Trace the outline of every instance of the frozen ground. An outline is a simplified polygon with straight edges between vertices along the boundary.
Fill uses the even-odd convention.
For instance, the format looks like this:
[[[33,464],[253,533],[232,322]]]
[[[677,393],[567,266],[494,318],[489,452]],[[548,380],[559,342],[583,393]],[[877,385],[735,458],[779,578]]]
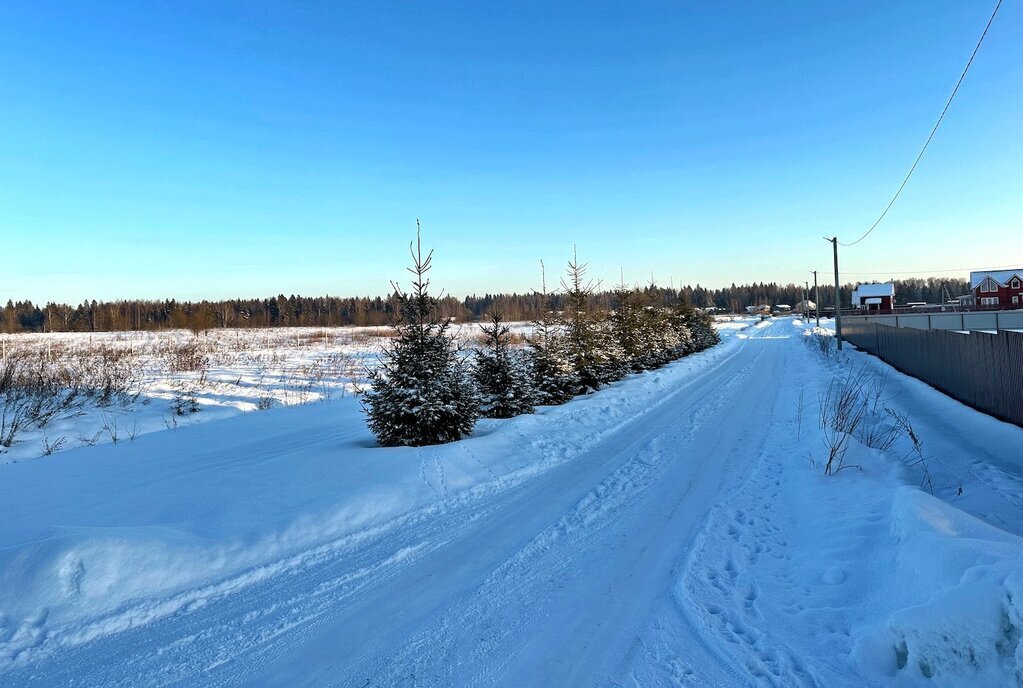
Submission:
[[[804,328],[789,318],[752,325],[744,320],[722,325],[725,342],[713,349],[537,415],[481,423],[472,439],[436,448],[375,448],[354,399],[279,408],[138,437],[134,442],[77,448],[51,458],[0,465],[0,682],[5,686],[328,685],[1007,686],[1022,683],[1023,515],[1019,501],[1023,430],[983,416],[896,372],[886,374],[882,403],[912,419],[934,487],[934,496],[915,487],[923,480],[905,436],[884,451],[852,441],[844,470],[828,478],[821,473],[825,450],[817,424],[818,394],[853,370],[891,370],[860,353],[824,360],[803,344]]]

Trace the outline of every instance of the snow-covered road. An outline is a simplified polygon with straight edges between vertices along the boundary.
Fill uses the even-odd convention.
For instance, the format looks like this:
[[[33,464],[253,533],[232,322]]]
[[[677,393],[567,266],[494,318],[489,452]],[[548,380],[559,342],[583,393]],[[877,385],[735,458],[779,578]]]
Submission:
[[[517,488],[496,501],[469,509],[452,522],[426,523],[404,535],[431,551],[402,563],[388,580],[362,591],[357,601],[332,611],[327,619],[303,631],[300,643],[283,651],[265,670],[272,684],[287,685],[298,675],[310,685],[508,685],[601,685],[627,675],[638,640],[647,630],[656,608],[670,601],[672,585],[709,508],[741,480],[765,433],[748,419],[771,420],[757,409],[770,409],[778,386],[757,371],[782,365],[785,350],[776,339],[752,338],[742,351],[680,391],[666,394],[657,407],[567,464]],[[692,648],[692,660],[722,685],[733,685],[736,678],[705,649],[697,629],[687,626],[688,637],[680,641]]]
[[[760,601],[756,558],[740,560],[715,544],[714,537],[763,553],[788,544],[763,515],[795,506],[764,498],[780,484],[765,464],[779,459],[793,430],[792,401],[803,383],[791,371],[813,364],[789,318],[753,326],[701,360],[686,360],[542,415],[483,425],[478,437],[443,448],[375,450],[356,415],[339,424],[330,405],[279,410],[259,418],[214,423],[117,449],[101,462],[52,470],[78,470],[63,498],[48,502],[26,496],[56,474],[10,466],[7,497],[46,512],[54,526],[13,521],[20,540],[6,543],[9,569],[53,571],[64,596],[38,612],[27,606],[20,625],[0,615],[1,682],[6,686],[242,686],[351,686],[834,685],[813,668],[813,633],[800,651],[800,632],[756,627]],[[362,528],[306,526],[315,536],[295,535],[295,515],[324,513],[332,493],[351,483],[389,518],[371,520],[349,504],[337,519],[366,522]],[[148,586],[109,602],[126,569]],[[815,554],[806,550],[807,567],[787,553],[773,553],[772,566],[813,568]],[[738,526],[721,515],[753,491],[752,501]],[[131,527],[131,555],[107,542],[119,527]],[[188,496],[190,484],[203,501],[174,507],[163,495]],[[230,532],[245,544],[219,549],[208,545]],[[179,458],[182,444],[200,447],[200,460]],[[104,486],[116,470],[128,496]],[[804,599],[813,602],[814,580],[798,583]],[[884,526],[870,536],[884,559]],[[311,456],[331,461],[318,466],[300,463]],[[154,539],[171,553],[150,554]],[[849,653],[849,632],[835,654]],[[169,577],[145,567],[176,569]]]
[[[266,572],[247,571],[262,578],[258,583],[177,592],[194,598],[175,614],[62,650],[5,677],[5,683],[18,686],[43,676],[52,685],[206,684],[211,685],[594,685],[625,676],[657,609],[671,603],[671,589],[710,507],[743,479],[763,437],[778,386],[769,373],[784,366],[786,348],[766,328],[737,347],[720,365],[708,367],[676,388],[665,390],[656,404],[574,458],[503,492],[464,498],[441,514],[415,515],[377,536],[367,534],[357,546],[315,547]],[[682,618],[692,655],[684,659],[724,686],[735,683],[731,670],[704,647],[700,633]],[[261,429],[265,437],[247,437],[246,447],[276,444],[271,435],[290,431],[271,425]],[[336,433],[302,432],[304,445],[336,442]]]

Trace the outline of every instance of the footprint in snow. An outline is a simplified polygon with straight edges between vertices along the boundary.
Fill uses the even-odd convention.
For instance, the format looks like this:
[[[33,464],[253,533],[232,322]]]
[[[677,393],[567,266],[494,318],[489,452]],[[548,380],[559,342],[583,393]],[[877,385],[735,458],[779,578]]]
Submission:
[[[79,557],[73,554],[69,554],[64,560],[59,571],[59,577],[65,593],[69,598],[73,599],[79,597],[81,593],[82,584],[85,573],[85,569],[84,565]]]
[[[844,571],[840,568],[833,567],[825,571],[822,576],[822,582],[829,585],[838,585],[844,582],[846,575]]]

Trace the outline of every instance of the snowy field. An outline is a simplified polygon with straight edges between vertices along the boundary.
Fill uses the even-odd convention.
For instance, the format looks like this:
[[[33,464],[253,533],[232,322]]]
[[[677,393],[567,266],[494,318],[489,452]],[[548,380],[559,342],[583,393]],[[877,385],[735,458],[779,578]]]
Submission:
[[[574,401],[509,420],[486,420],[468,440],[436,447],[378,449],[349,390],[359,373],[290,374],[288,384],[270,380],[340,348],[352,366],[373,355],[379,340],[268,347],[262,362],[258,344],[244,344],[236,361],[211,361],[205,378],[233,385],[207,394],[197,417],[217,422],[166,424],[155,420],[132,440],[71,447],[55,455],[0,466],[0,686],[467,686],[1023,686],[1023,430],[979,414],[860,352],[818,353],[798,319],[721,321],[723,344]],[[829,451],[817,418],[830,384],[869,379],[872,403],[835,476],[822,472]],[[155,360],[146,380],[150,409],[173,402],[175,377],[158,368],[158,353],[143,353]],[[279,403],[258,404],[269,389]],[[330,403],[298,404],[315,394]],[[900,418],[913,432],[892,430]]]
[[[81,396],[68,408],[59,410],[43,424],[28,423],[15,434],[9,447],[3,446],[4,428],[0,421],[0,463],[42,457],[80,446],[133,441],[141,435],[269,408],[326,401],[348,396],[366,381],[366,371],[375,366],[380,349],[392,334],[388,327],[242,329],[210,330],[197,335],[185,330],[151,332],[0,335],[4,356],[11,360],[21,357],[29,367],[41,367],[54,378],[84,381],[88,391],[112,387],[113,393],[102,399],[102,392]],[[452,330],[467,347],[472,346],[480,328],[467,323]],[[512,323],[512,331],[520,336],[529,331],[529,323]]]

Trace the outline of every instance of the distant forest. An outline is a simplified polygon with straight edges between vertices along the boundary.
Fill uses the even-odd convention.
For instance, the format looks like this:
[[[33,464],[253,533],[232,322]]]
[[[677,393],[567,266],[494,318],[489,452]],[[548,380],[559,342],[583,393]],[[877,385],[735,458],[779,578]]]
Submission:
[[[389,324],[394,312],[394,300],[389,297],[278,296],[269,298],[190,302],[182,301],[125,300],[110,302],[87,301],[75,306],[52,303],[41,306],[28,301],[8,302],[0,313],[0,331],[8,333],[27,332],[73,332],[181,329],[201,330],[224,327],[377,326]],[[741,312],[746,305],[796,305],[803,297],[803,286],[793,284],[756,283],[709,290],[700,286],[671,289],[652,286],[645,289],[657,301],[669,306],[683,299],[700,308],[712,306],[732,312]],[[441,301],[442,315],[461,321],[474,321],[491,311],[498,311],[509,321],[530,320],[536,316],[542,300],[538,294],[474,294],[461,300],[448,296]],[[933,278],[894,280],[897,303],[915,302],[942,303],[946,293],[953,297],[970,292],[967,279]],[[596,293],[591,303],[594,309],[612,309],[617,305],[613,290]],[[834,304],[834,286],[820,285],[821,307]],[[847,284],[841,288],[842,306],[848,306],[853,285]],[[555,308],[560,308],[560,298],[554,295]]]

